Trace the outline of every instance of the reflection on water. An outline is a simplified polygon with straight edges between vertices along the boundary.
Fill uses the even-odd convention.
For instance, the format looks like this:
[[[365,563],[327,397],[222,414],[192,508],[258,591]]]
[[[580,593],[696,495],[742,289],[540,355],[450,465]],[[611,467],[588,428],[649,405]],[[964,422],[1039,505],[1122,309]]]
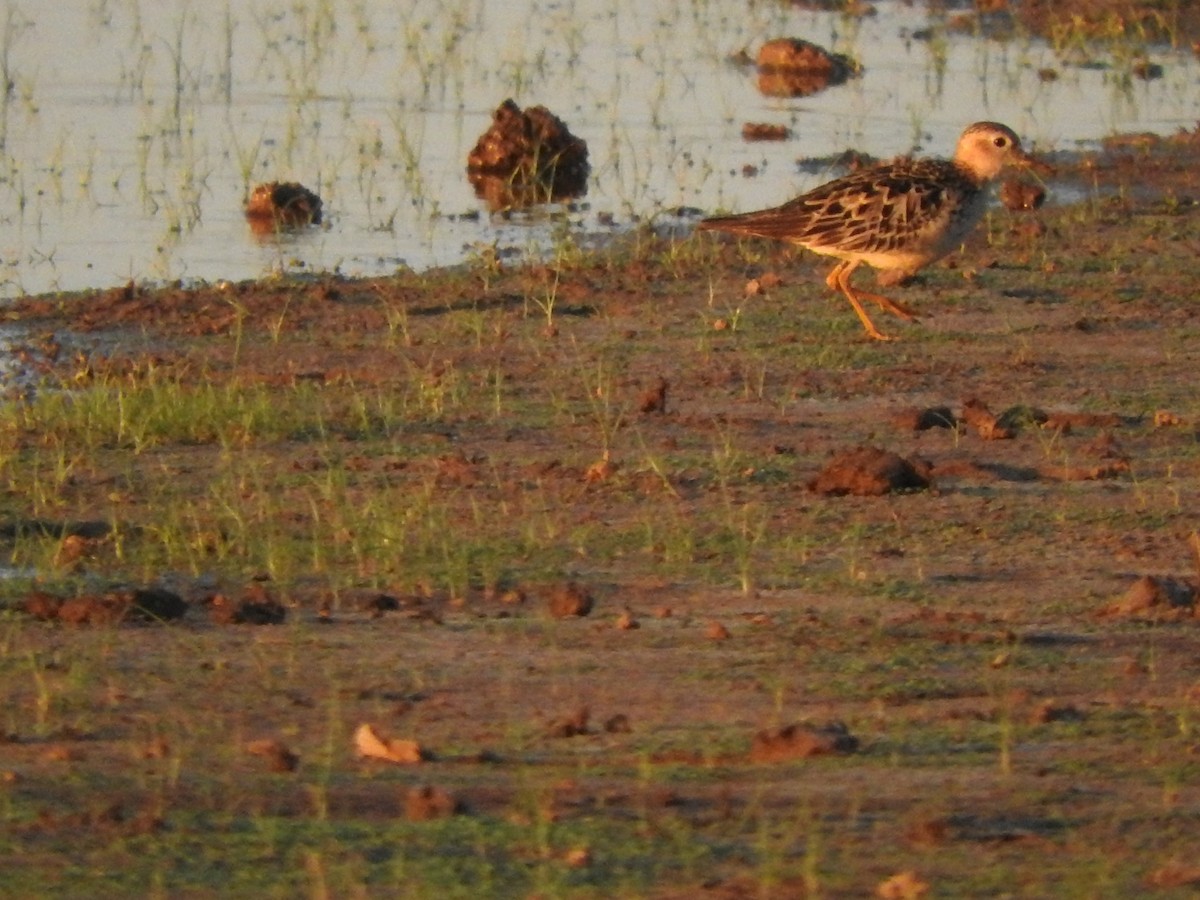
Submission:
[[[522,107],[545,105],[588,144],[591,167],[586,203],[568,215],[578,231],[599,232],[683,206],[742,210],[771,205],[825,177],[798,169],[797,158],[831,158],[851,147],[882,157],[914,149],[947,154],[964,123],[989,117],[1010,124],[1033,146],[1063,148],[1120,130],[1173,131],[1198,119],[1193,59],[1164,50],[1149,61],[1164,77],[1144,81],[1119,70],[1064,65],[1046,46],[1020,37],[1004,44],[941,31],[921,8],[880,0],[875,17],[856,19],[743,0],[518,0],[502,3],[479,0],[191,2],[187,0],[9,0],[0,16],[0,74],[10,88],[0,99],[0,295],[118,284],[130,280],[249,278],[277,269],[334,270],[353,275],[452,263],[485,247],[531,249],[549,230],[477,214],[483,206],[465,175],[466,156],[500,102],[510,96]],[[809,98],[770,98],[759,93],[754,72],[726,60],[776,37],[803,37],[860,62],[861,76]],[[300,181],[325,200],[323,225],[282,241],[252,241],[240,206],[254,184],[273,181]],[[745,143],[740,136],[745,122],[783,125],[794,137],[778,143]]]

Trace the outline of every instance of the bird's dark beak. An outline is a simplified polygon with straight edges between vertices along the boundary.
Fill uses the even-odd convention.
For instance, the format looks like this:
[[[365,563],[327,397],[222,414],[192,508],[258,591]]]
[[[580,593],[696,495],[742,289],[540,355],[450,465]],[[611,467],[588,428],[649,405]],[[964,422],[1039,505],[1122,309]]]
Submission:
[[[1023,154],[1019,161],[1020,166],[1040,176],[1052,176],[1056,174],[1056,169],[1052,165],[1027,154]]]

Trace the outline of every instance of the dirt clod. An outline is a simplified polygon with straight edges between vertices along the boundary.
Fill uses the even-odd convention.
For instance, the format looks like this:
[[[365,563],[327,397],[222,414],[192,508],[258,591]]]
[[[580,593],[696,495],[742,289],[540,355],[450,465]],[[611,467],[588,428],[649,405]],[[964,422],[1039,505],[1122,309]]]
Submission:
[[[732,636],[730,631],[724,624],[717,620],[712,620],[707,623],[705,630],[705,637],[711,641],[724,641],[729,640]]]
[[[958,420],[949,406],[937,406],[926,408],[908,408],[895,413],[892,420],[896,427],[901,430],[912,431],[923,431],[935,428],[953,428],[957,427]]]
[[[593,853],[586,847],[576,847],[568,850],[563,857],[564,862],[571,868],[585,868],[591,865],[593,861]]]
[[[950,838],[950,824],[945,817],[921,817],[911,822],[905,832],[906,839],[914,846],[924,848],[930,848],[942,845]]]
[[[1125,460],[1116,460],[1111,462],[1093,466],[1055,466],[1049,465],[1038,467],[1039,476],[1049,480],[1066,481],[1089,481],[1111,479],[1130,472],[1130,463]]]
[[[975,429],[984,440],[1000,440],[1013,438],[1016,432],[1010,427],[1001,423],[1000,418],[993,414],[984,402],[971,397],[963,402],[962,419],[967,425]]]
[[[1002,184],[999,191],[999,199],[1008,210],[1016,212],[1026,212],[1038,209],[1043,205],[1046,197],[1045,188],[1038,184],[1032,183],[1019,179],[1007,179]]]
[[[1146,877],[1146,883],[1152,887],[1167,889],[1195,885],[1200,885],[1200,866],[1193,864],[1188,864],[1177,861],[1172,861],[1149,873]]]
[[[467,167],[468,177],[477,194],[493,210],[517,208],[580,196],[586,193],[589,168],[587,143],[571,133],[565,123],[541,105],[522,110],[512,99],[507,99],[494,111],[492,125],[479,139],[468,155]]]
[[[407,821],[420,822],[449,817],[462,812],[462,805],[452,794],[440,787],[429,785],[413,786],[406,792],[404,800],[404,814]]]
[[[582,586],[572,580],[554,589],[549,598],[549,611],[551,616],[556,619],[587,616],[592,610],[594,606],[594,600],[590,593]]]
[[[855,753],[860,743],[841,722],[832,722],[821,726],[794,724],[786,726],[776,731],[761,731],[754,736],[749,756],[751,763],[779,762],[825,755]]]
[[[931,885],[924,881],[914,872],[909,869],[895,874],[879,884],[876,890],[876,895],[884,900],[918,900],[928,894]]]
[[[641,627],[639,622],[631,610],[626,607],[618,617],[615,624],[616,628],[624,631],[635,630]]]
[[[270,771],[277,772],[293,772],[299,767],[300,757],[281,742],[274,739],[260,739],[249,742],[246,746],[247,753],[264,759]]]
[[[31,592],[20,605],[23,611],[35,618],[43,620],[55,620],[74,625],[111,625],[127,622],[164,622],[181,618],[189,608],[187,602],[173,592],[157,588],[124,588],[101,594],[61,598],[39,591]]]
[[[48,621],[57,618],[63,602],[62,598],[54,596],[42,591],[32,591],[20,604],[21,610],[33,618],[44,621]]]
[[[270,234],[281,231],[291,231],[322,222],[322,202],[319,196],[302,185],[294,182],[271,182],[257,185],[245,203],[244,213],[251,230],[258,234]]]
[[[1036,706],[1030,714],[1029,719],[1030,724],[1045,724],[1063,721],[1081,721],[1085,716],[1076,705],[1053,700],[1046,700]]]
[[[875,447],[859,447],[842,453],[835,457],[817,477],[808,484],[809,489],[817,493],[832,495],[880,496],[897,490],[925,489],[930,486],[931,467],[922,461],[909,461],[894,453]]]
[[[1197,609],[1197,588],[1188,581],[1174,577],[1144,575],[1137,579],[1120,599],[1102,608],[1100,615],[1105,618],[1132,618],[1165,621],[1177,621],[1195,616]]]
[[[596,484],[607,481],[619,470],[619,464],[613,461],[606,452],[602,458],[591,464],[584,473],[584,482],[588,484]]]
[[[69,567],[92,555],[104,539],[86,537],[78,534],[70,534],[65,536],[54,558],[55,565],[62,567]]]
[[[222,594],[215,594],[209,601],[209,616],[215,625],[276,625],[285,622],[287,612],[283,604],[272,596],[262,584],[251,584],[244,592],[242,597],[235,601]]]
[[[631,723],[628,716],[622,713],[617,713],[605,720],[604,725],[604,731],[611,734],[617,734],[632,733],[632,728]]]
[[[669,387],[669,381],[659,375],[654,385],[646,389],[641,396],[638,407],[641,413],[646,414],[657,412],[661,414],[666,412],[667,394]]]
[[[775,124],[745,122],[742,127],[742,138],[748,142],[771,141],[781,141],[788,140],[792,135],[791,130],[786,126]]]
[[[570,715],[552,722],[547,730],[547,735],[552,738],[569,738],[589,734],[590,709],[586,706],[581,706]]]

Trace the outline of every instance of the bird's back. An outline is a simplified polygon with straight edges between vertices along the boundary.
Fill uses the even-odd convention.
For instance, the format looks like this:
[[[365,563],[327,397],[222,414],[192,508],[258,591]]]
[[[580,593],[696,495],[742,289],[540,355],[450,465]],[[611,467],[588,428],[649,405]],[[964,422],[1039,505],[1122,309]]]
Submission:
[[[961,166],[945,159],[901,160],[851,174],[825,184],[778,207],[741,215],[711,218],[700,223],[700,228],[785,240],[820,253],[874,262],[874,258],[893,258],[887,266],[903,267],[942,256],[958,245],[983,210],[983,185]]]

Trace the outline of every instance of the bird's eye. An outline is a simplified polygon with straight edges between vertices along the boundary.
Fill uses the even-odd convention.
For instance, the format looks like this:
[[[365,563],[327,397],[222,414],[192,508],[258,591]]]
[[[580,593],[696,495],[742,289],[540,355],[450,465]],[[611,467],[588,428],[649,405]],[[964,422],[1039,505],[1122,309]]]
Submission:
[[[993,143],[998,148],[1004,148],[1008,143],[1007,138],[1003,136],[995,137]]]

